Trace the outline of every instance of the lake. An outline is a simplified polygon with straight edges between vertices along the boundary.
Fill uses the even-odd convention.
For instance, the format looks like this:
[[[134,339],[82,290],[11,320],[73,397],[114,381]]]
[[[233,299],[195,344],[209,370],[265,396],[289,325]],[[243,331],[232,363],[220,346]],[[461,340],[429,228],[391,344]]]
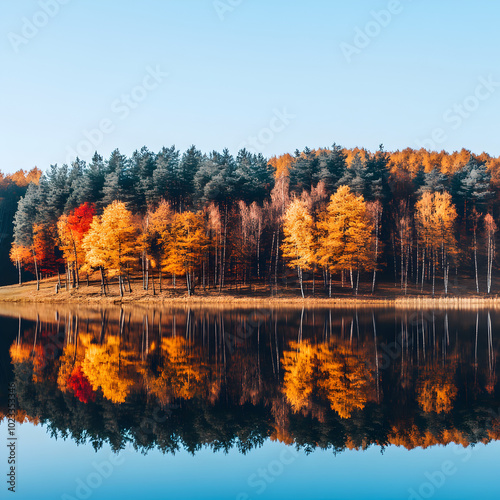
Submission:
[[[28,305],[0,304],[0,428],[3,493],[13,481],[17,498],[36,499],[182,498],[247,499],[342,499],[499,498],[500,397],[496,363],[499,352],[500,313],[495,310],[464,311],[442,310],[292,308],[114,307],[100,309],[67,305]]]

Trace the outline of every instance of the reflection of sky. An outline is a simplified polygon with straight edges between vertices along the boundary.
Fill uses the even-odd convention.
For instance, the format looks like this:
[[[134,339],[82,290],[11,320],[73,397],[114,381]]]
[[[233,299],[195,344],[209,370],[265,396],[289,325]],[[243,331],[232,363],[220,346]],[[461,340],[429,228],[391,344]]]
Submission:
[[[309,455],[300,452],[292,462],[289,452],[281,457],[288,463],[282,467],[279,463],[280,457],[286,446],[268,441],[263,447],[243,456],[234,450],[225,455],[204,449],[193,456],[183,451],[172,457],[153,450],[146,457],[130,449],[123,452],[123,464],[116,466],[114,472],[87,498],[94,499],[128,498],[163,499],[167,498],[178,499],[182,498],[245,499],[336,498],[404,499],[410,497],[410,488],[418,489],[422,483],[427,481],[425,474],[440,470],[446,461],[452,461],[454,474],[447,476],[443,486],[422,491],[427,496],[431,490],[433,499],[497,499],[500,488],[498,465],[500,441],[467,449],[453,445],[432,447],[426,450],[416,449],[411,451],[391,446],[382,455],[379,448],[373,447],[364,452],[347,450],[336,456],[330,451],[316,451]],[[76,495],[77,478],[84,480],[94,471],[92,464],[108,460],[112,452],[107,444],[96,454],[90,445],[76,446],[71,439],[65,441],[52,439],[43,427],[25,424],[17,427],[18,443],[18,490],[14,498],[45,500],[82,498]],[[268,469],[269,478],[274,479],[261,493],[257,482],[259,469]],[[0,426],[1,448],[5,450],[6,420]],[[0,455],[0,474],[5,478],[6,459]],[[2,499],[7,486],[2,480]]]

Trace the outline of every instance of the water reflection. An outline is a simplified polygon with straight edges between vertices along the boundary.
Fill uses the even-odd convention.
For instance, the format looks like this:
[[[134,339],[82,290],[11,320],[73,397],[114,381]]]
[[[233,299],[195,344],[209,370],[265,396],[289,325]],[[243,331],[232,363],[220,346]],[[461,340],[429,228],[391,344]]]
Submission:
[[[108,441],[116,451],[130,442],[143,452],[155,448],[171,453],[184,447],[193,452],[206,445],[217,451],[236,447],[243,453],[269,439],[297,445],[310,452],[318,447],[335,450],[394,444],[409,448],[454,442],[466,445],[500,439],[500,420],[496,366],[499,344],[493,332],[500,319],[495,311],[463,312],[454,311],[342,310],[317,309],[313,310],[125,309],[118,308],[95,311],[57,310],[9,311],[10,320],[2,319],[12,343],[7,347],[19,402],[18,418],[46,424],[53,434],[92,444],[97,449]]]

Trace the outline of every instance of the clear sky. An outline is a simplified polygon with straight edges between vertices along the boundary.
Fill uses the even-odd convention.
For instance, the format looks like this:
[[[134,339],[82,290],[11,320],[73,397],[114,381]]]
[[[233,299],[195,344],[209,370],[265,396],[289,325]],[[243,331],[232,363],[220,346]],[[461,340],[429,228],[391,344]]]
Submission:
[[[347,147],[362,146],[374,150],[381,142],[389,150],[423,146],[451,150],[463,148],[500,155],[497,127],[500,108],[500,71],[498,58],[500,2],[447,0],[298,1],[290,0],[106,0],[4,0],[0,20],[0,90],[0,170],[7,172],[69,161],[77,154],[88,160],[95,148],[106,157],[117,147],[127,155],[144,145],[155,151],[168,144],[184,149],[194,144],[203,151],[228,147],[233,154],[244,144],[268,156],[300,149],[329,146],[334,142]]]

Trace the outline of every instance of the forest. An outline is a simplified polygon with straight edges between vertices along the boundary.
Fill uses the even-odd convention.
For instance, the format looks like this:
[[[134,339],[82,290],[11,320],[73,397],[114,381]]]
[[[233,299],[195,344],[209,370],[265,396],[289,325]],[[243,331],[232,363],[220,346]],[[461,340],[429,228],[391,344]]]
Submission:
[[[47,276],[59,276],[58,288],[75,289],[92,280],[99,280],[102,294],[107,294],[112,283],[122,295],[131,292],[134,281],[156,295],[169,287],[193,293],[261,284],[277,295],[283,287],[293,287],[302,295],[332,296],[339,287],[374,294],[380,280],[393,283],[404,293],[450,294],[450,283],[472,282],[475,293],[494,293],[495,254],[500,183],[500,160],[485,153],[477,155],[465,149],[451,153],[409,149],[387,153],[382,144],[376,153],[361,148],[347,149],[335,144],[329,148],[309,149],[268,159],[244,149],[234,157],[227,150],[205,154],[193,146],[183,153],[172,146],[155,153],[145,147],[128,157],[115,150],[106,161],[97,151],[89,163],[77,159],[70,165],[53,165],[43,174],[37,169],[16,179],[2,176],[2,238],[10,243],[10,265],[4,256],[2,268],[10,267],[10,283],[15,265],[19,285],[23,282],[23,273],[38,281]]]

